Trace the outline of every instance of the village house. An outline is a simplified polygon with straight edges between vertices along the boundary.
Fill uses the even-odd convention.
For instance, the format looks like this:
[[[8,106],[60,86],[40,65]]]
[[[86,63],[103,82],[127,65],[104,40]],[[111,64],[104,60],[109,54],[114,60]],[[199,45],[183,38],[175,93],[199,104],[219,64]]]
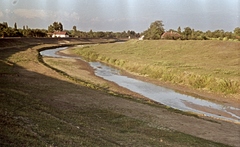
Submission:
[[[62,38],[69,37],[68,33],[65,31],[57,31],[53,33],[52,32],[52,37],[55,38],[55,37],[60,38]]]

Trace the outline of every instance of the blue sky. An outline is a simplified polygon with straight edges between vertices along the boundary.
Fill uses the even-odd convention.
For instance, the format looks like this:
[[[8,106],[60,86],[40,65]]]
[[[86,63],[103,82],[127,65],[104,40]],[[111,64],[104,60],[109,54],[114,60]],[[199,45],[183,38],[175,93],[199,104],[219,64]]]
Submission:
[[[9,26],[13,26],[16,21],[17,26],[22,28],[23,25],[27,25],[31,28],[42,28],[47,29],[47,27],[55,21],[63,23],[64,29],[71,29],[75,25],[78,30],[87,31],[91,29],[94,31],[115,31],[133,30],[137,32],[141,32],[147,29],[154,20],[163,20],[165,30],[172,29],[176,29],[180,26],[183,30],[186,27],[190,27],[196,30],[202,30],[202,31],[222,29],[226,31],[233,31],[235,27],[240,27],[240,0],[0,0],[0,22],[8,22]]]

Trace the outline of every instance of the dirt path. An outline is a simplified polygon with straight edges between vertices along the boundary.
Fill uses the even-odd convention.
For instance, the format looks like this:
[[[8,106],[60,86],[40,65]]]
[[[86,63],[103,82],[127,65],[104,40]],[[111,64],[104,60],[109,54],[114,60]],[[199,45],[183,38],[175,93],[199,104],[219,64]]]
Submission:
[[[239,146],[240,142],[240,125],[228,122],[213,119],[205,117],[198,118],[181,114],[166,110],[166,109],[140,103],[129,100],[107,95],[103,93],[96,91],[92,91],[88,99],[80,99],[76,100],[76,97],[78,97],[78,94],[74,93],[67,95],[63,95],[58,99],[71,103],[74,101],[75,105],[79,105],[83,104],[88,105],[92,105],[96,107],[100,107],[106,109],[134,118],[142,120],[148,123],[149,126],[159,127],[161,129],[167,129],[180,131],[191,135],[218,142],[224,143],[235,146]],[[66,72],[70,75],[76,77],[86,80],[92,80],[96,83],[101,84],[108,84],[111,90],[118,91],[127,94],[133,94],[137,97],[143,97],[139,95],[134,93],[133,93],[126,89],[120,87],[113,83],[110,83],[98,77],[94,76],[93,72],[89,65],[84,62],[78,60],[58,59],[47,58],[43,59],[48,63],[51,64],[50,60],[61,61],[66,62],[66,60],[74,65],[74,69],[71,70],[61,65],[55,65],[55,67],[60,69]],[[62,53],[69,54],[69,50],[66,50]]]

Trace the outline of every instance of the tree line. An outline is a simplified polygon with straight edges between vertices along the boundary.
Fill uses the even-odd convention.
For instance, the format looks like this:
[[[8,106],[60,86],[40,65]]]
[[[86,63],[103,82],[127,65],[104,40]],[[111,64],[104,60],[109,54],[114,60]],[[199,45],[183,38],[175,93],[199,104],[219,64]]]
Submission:
[[[27,25],[22,27],[24,28],[19,28],[17,27],[17,23],[15,23],[13,27],[10,27],[7,22],[2,22],[4,23],[0,23],[0,37],[45,37],[50,37],[52,33],[56,32],[65,31],[70,37],[85,38],[128,38],[130,35],[130,38],[136,38],[140,37],[140,34],[130,30],[121,32],[113,32],[95,31],[95,32],[91,30],[87,32],[77,30],[76,25],[75,27],[74,25],[72,30],[64,30],[61,22],[52,22],[54,23],[50,25],[49,24],[48,29],[32,29],[27,26]]]
[[[153,40],[161,39],[178,40],[176,39],[183,40],[208,40],[212,39],[219,40],[239,40],[240,42],[240,27],[236,27],[233,31],[234,32],[223,31],[225,30],[219,30],[211,31],[209,30],[205,32],[198,30],[193,29],[189,27],[185,27],[182,31],[181,27],[178,27],[177,30],[171,29],[167,31],[165,31],[164,26],[162,21],[158,20],[158,21],[153,22],[147,30],[142,33],[143,36],[144,34],[144,39]]]
[[[47,37],[47,30],[43,29],[31,29],[27,26],[23,26],[22,30],[17,27],[17,23],[14,24],[14,27],[10,27],[7,22],[2,22],[4,23],[0,23],[0,37]]]
[[[166,31],[164,28],[163,22],[160,20],[151,23],[148,29],[141,33],[136,32],[131,30],[121,32],[103,31],[95,31],[91,30],[86,32],[87,31],[83,31],[77,30],[77,26],[73,26],[72,30],[64,30],[62,22],[53,22],[53,24],[49,25],[47,29],[32,29],[27,26],[23,26],[23,27],[19,29],[16,22],[13,27],[8,26],[7,22],[0,23],[0,37],[50,37],[52,32],[61,31],[65,31],[70,37],[85,38],[138,38],[144,35],[144,39],[151,40],[165,39],[178,40],[176,39],[183,40],[207,40],[211,39],[222,40],[240,40],[240,27],[237,27],[231,32],[220,30],[211,31],[209,30],[205,32],[188,27],[183,28],[179,27],[176,29],[178,30],[170,29]]]

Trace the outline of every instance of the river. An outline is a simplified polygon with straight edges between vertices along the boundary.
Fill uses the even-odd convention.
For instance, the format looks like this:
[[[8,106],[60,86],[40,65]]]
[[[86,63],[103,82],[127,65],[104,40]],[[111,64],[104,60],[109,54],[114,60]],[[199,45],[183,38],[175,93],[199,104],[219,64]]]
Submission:
[[[196,113],[200,115],[206,116],[229,121],[237,123],[240,123],[240,109],[230,106],[226,106],[223,104],[212,102],[188,95],[180,93],[170,89],[166,88],[150,83],[135,79],[125,76],[121,75],[119,70],[99,62],[88,62],[90,66],[94,69],[95,75],[103,78],[106,80],[111,81],[117,84],[122,87],[126,88],[136,93],[138,93],[152,100],[173,108],[184,111]],[[59,55],[55,53],[59,52],[59,51],[67,49],[67,47],[62,47],[60,48],[52,49],[41,51],[40,54],[44,56],[59,58],[74,58],[78,60],[83,60],[79,57],[74,57]]]

